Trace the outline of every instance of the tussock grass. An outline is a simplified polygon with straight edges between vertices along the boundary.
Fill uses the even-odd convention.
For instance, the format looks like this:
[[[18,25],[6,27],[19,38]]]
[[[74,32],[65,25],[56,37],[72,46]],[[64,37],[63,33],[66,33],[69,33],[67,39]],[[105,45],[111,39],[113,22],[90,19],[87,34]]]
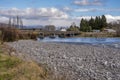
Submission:
[[[38,64],[32,61],[26,62],[19,59],[13,56],[10,56],[6,54],[4,54],[0,46],[0,80],[44,80],[48,77],[47,70],[46,70],[38,65]]]
[[[0,62],[0,80],[42,80],[46,78],[47,78],[47,74],[46,70],[45,70],[41,67],[39,66],[35,63],[31,61],[32,62],[24,62],[14,57],[10,57],[6,55],[1,55]]]
[[[14,56],[11,56],[1,49],[2,47],[0,44],[0,80],[70,80],[64,75],[65,76],[59,75],[55,76],[53,72],[49,69],[47,65],[43,64],[41,64],[31,61],[24,61]]]

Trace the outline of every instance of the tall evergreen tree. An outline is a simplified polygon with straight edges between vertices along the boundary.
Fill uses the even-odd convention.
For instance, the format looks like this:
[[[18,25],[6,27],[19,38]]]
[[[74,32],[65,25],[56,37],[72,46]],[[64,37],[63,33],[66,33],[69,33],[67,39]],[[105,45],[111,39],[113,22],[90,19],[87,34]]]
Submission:
[[[106,27],[107,27],[106,17],[103,15],[101,16],[96,16],[95,20],[94,18],[93,20],[92,16],[90,20],[86,20],[82,18],[81,20],[80,27],[80,31],[84,31],[85,32],[93,30],[101,30]]]
[[[93,29],[99,29],[99,20],[98,16],[96,16],[95,21],[95,28]]]
[[[103,14],[102,16],[101,23],[102,23],[101,27],[102,25],[101,29],[108,27],[107,26],[107,21],[105,16]]]
[[[95,21],[91,16],[91,19],[89,21],[89,25],[93,30],[95,27],[94,23],[95,25]]]
[[[87,20],[81,19],[80,27],[80,31],[87,32],[88,32],[92,29],[89,27],[89,22]]]
[[[80,24],[80,31],[84,31],[84,19],[82,17]]]
[[[98,20],[98,28],[100,31],[102,23],[101,22],[101,17],[99,15]]]

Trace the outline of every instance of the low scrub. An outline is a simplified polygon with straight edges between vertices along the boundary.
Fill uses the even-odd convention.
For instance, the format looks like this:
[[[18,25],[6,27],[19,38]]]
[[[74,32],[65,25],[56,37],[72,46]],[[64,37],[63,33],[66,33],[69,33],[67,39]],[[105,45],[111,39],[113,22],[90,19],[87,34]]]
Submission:
[[[2,53],[0,53],[0,80],[45,80],[47,77],[47,71],[41,67],[39,66],[34,62],[30,61],[31,62],[26,62],[19,59],[18,58],[9,56]]]
[[[6,51],[3,51],[3,46],[0,45],[0,80],[46,80],[48,77],[48,72],[47,70],[36,63],[32,61],[24,61],[14,56],[12,56],[8,55]]]
[[[0,28],[0,41],[5,42],[11,42],[21,39],[36,39],[38,35],[38,33],[33,32],[35,33],[31,32],[32,33],[20,32],[22,31],[18,29],[13,27],[4,27]]]
[[[6,27],[5,28],[1,28],[1,40],[7,42],[18,40],[19,38],[18,32],[16,28]]]
[[[47,63],[46,65],[44,64],[40,64],[33,61],[24,61],[16,57],[11,55],[12,56],[8,55],[9,54],[1,49],[2,48],[4,47],[1,47],[1,44],[0,46],[0,80],[69,80],[67,76],[63,75],[65,76],[59,75],[55,76],[53,71],[48,68]]]

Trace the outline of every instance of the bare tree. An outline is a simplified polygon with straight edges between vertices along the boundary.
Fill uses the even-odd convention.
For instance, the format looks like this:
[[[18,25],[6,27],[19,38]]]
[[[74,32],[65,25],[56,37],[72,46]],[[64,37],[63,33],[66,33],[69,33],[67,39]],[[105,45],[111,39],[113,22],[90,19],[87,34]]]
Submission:
[[[11,18],[10,16],[9,21],[8,27],[16,27],[20,28],[18,29],[23,28],[23,23],[22,19],[18,16],[14,17]]]

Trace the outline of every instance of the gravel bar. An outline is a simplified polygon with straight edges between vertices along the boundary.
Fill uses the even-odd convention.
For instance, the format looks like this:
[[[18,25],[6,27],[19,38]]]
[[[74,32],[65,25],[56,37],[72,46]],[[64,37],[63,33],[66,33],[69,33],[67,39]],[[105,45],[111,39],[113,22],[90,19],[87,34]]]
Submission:
[[[30,40],[19,40],[21,41],[11,42],[7,43],[7,45],[14,48],[17,52],[15,53],[17,56],[24,55],[24,59],[34,60],[35,61],[42,64],[47,64],[55,74],[56,75],[64,75],[68,77],[66,80],[120,80],[120,49],[115,48],[106,46],[95,46],[87,44],[81,44],[77,45],[75,44],[57,43],[52,43],[42,42]]]

